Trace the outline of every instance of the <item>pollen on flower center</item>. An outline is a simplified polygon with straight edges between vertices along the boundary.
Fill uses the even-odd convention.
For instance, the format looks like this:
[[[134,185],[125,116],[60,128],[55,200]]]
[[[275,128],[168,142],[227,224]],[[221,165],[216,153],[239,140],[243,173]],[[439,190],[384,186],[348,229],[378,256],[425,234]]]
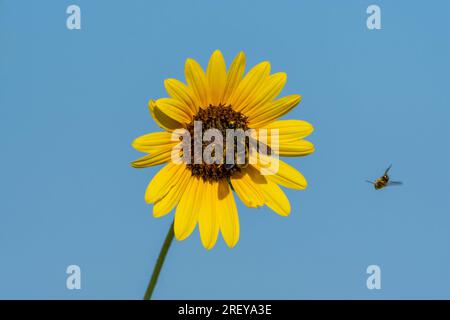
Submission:
[[[241,129],[245,131],[248,129],[248,119],[243,114],[232,109],[231,105],[219,105],[217,106],[211,105],[206,108],[201,108],[193,118],[192,122],[186,127],[192,137],[194,136],[194,121],[201,121],[202,125],[202,131],[204,132],[210,129],[216,129],[220,131],[223,137],[226,137],[226,129]],[[191,156],[191,163],[186,165],[191,171],[193,176],[197,176],[206,181],[217,181],[223,179],[227,179],[236,173],[241,171],[242,166],[224,163],[216,164],[217,163],[208,164],[203,162],[199,164],[194,164],[194,156],[192,151]],[[202,142],[202,152],[209,143],[207,142]],[[223,148],[223,155],[226,155],[226,144],[222,144]],[[191,142],[191,149],[194,150],[194,141],[192,138]]]

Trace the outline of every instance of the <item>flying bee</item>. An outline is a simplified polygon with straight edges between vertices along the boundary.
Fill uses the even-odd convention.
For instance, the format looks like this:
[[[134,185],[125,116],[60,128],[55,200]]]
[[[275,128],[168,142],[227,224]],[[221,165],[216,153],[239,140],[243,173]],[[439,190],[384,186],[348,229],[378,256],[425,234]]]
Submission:
[[[374,182],[366,180],[367,183],[373,184],[374,188],[377,190],[381,189],[387,186],[395,186],[402,185],[402,182],[398,181],[391,181],[389,176],[388,173],[392,166],[391,164],[385,171],[383,176],[380,177],[375,180]]]

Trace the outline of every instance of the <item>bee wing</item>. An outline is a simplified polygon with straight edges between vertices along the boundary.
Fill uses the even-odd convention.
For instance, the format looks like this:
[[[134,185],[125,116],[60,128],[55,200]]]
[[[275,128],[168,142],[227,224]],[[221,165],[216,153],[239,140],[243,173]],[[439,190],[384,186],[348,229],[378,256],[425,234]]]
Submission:
[[[403,182],[397,181],[389,181],[387,184],[387,186],[398,186],[403,184]]]
[[[368,180],[364,180],[367,182],[371,184],[374,184],[374,182]]]
[[[390,165],[389,166],[385,171],[385,175],[387,175],[392,166],[392,164]]]
[[[234,166],[234,164],[225,164],[224,166],[225,170],[231,170]]]

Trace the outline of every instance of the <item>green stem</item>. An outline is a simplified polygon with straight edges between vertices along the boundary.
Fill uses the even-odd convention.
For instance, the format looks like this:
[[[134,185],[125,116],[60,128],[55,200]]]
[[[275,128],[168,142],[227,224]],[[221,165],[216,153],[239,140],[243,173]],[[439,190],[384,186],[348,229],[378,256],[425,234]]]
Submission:
[[[172,223],[167,233],[164,243],[162,247],[155,265],[153,271],[151,278],[144,296],[144,300],[150,300],[152,296],[155,287],[162,267],[164,263],[166,256],[171,244],[174,237],[174,223]]]

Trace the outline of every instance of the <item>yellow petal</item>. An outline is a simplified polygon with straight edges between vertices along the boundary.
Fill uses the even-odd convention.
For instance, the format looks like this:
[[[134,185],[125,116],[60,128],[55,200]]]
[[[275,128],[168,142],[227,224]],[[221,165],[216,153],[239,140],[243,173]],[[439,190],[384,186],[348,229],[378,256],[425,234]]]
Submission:
[[[285,162],[274,157],[266,157],[263,163],[259,162],[254,166],[263,172],[265,177],[269,180],[288,188],[295,189],[305,189],[307,186],[307,182],[303,175],[296,169]],[[278,165],[271,165],[270,161],[277,161]]]
[[[244,52],[240,52],[236,57],[232,63],[228,71],[227,75],[227,79],[222,98],[221,102],[227,105],[231,102],[229,102],[231,96],[234,92],[240,83],[244,73],[245,69],[245,56]]]
[[[285,84],[287,79],[287,75],[281,71],[280,73],[276,73],[268,77],[264,84],[254,95],[249,98],[248,103],[243,103],[242,111],[250,118],[254,115],[260,114],[264,112],[264,106],[269,102],[276,98],[282,90]]]
[[[261,110],[264,110],[264,112],[258,115],[254,115],[253,119],[249,119],[249,126],[253,128],[260,128],[265,126],[279,118],[294,108],[301,100],[301,95],[290,95],[273,101],[265,105]]]
[[[180,102],[179,100],[171,98],[161,98],[156,101],[156,107],[162,112],[179,123],[183,123],[187,124],[191,122],[193,118],[193,115],[183,102]]]
[[[227,181],[223,180],[219,182],[218,194],[219,193],[218,200],[219,198],[217,211],[218,211],[220,219],[220,229],[225,242],[231,248],[235,246],[239,239],[240,231],[238,212],[237,209],[233,194],[231,191]]]
[[[132,162],[132,167],[137,168],[144,168],[153,166],[161,164],[167,162],[169,162],[171,159],[172,148],[166,148],[140,158]]]
[[[219,227],[218,196],[218,182],[205,182],[204,187],[198,220],[199,224],[199,228],[200,236],[203,246],[208,250],[213,248],[217,240],[218,235],[219,231]]]
[[[151,100],[149,102],[149,110],[153,118],[158,125],[162,128],[168,131],[171,131],[179,128],[183,128],[185,126],[179,122],[168,116],[157,107],[155,101]]]
[[[205,107],[209,106],[209,90],[207,78],[202,68],[195,60],[191,59],[187,59],[185,66],[185,74],[186,80],[190,88],[191,88],[200,104],[198,107]]]
[[[207,72],[208,84],[209,82],[211,104],[218,106],[221,100],[227,80],[226,67],[225,61],[220,51],[216,50],[212,55],[209,61]]]
[[[264,195],[262,194],[261,187],[262,185],[267,183],[266,179],[256,170],[253,167],[249,166],[239,173],[232,176],[230,180],[233,187],[238,196],[243,203],[248,207],[256,208],[264,205]]]
[[[262,188],[266,201],[266,205],[271,209],[277,213],[282,216],[287,216],[290,214],[291,208],[289,200],[281,188],[275,183],[269,180],[267,184]]]
[[[251,197],[257,197],[258,201],[259,201],[266,205],[278,214],[285,216],[289,215],[290,211],[290,204],[288,199],[279,186],[268,177],[272,178],[274,176],[263,176],[252,166],[248,166],[245,170],[251,178],[254,184],[249,183],[246,190],[241,190],[241,192],[236,192],[243,202],[247,205],[247,203]],[[233,187],[237,190],[235,185],[232,180]],[[241,199],[240,193],[243,195]],[[255,182],[256,179],[259,182]]]
[[[278,153],[281,156],[292,157],[305,156],[311,154],[315,149],[313,143],[310,142],[305,140],[297,140],[299,141],[288,142],[284,142],[279,144],[279,148]]]
[[[311,124],[305,121],[301,120],[281,120],[279,121],[275,121],[265,126],[268,136],[270,136],[270,130],[277,129],[280,143],[290,142],[305,138],[313,132],[314,128]]]
[[[185,165],[178,165],[170,162],[157,172],[157,173],[152,179],[147,188],[145,194],[145,201],[148,203],[152,203],[160,199],[166,195],[172,187],[176,184],[177,180],[176,178],[181,172],[185,170]]]
[[[183,240],[189,236],[194,230],[198,220],[198,217],[201,205],[202,196],[205,190],[203,180],[191,175],[189,179],[186,190],[185,190],[177,207],[175,215],[174,229],[176,240]]]
[[[169,132],[153,132],[155,133],[146,134],[141,136],[137,138],[132,142],[132,146],[137,150],[143,152],[151,153],[155,152],[168,145],[172,145],[172,146],[176,145],[179,141],[171,141],[172,134]]]
[[[270,73],[270,62],[264,61],[252,68],[242,80],[230,98],[230,103],[235,110],[241,111],[245,104],[244,104],[251,95],[255,93],[265,82]]]
[[[153,216],[157,218],[161,217],[165,215],[171,211],[179,202],[183,193],[187,186],[187,184],[191,175],[191,171],[186,168],[180,172],[178,176],[174,176],[172,180],[173,180],[174,184],[163,198],[155,202],[153,209]]]
[[[164,83],[166,90],[171,97],[178,100],[183,103],[188,107],[192,114],[196,114],[198,110],[198,107],[200,104],[195,95],[190,88],[180,81],[176,79],[165,79]]]

